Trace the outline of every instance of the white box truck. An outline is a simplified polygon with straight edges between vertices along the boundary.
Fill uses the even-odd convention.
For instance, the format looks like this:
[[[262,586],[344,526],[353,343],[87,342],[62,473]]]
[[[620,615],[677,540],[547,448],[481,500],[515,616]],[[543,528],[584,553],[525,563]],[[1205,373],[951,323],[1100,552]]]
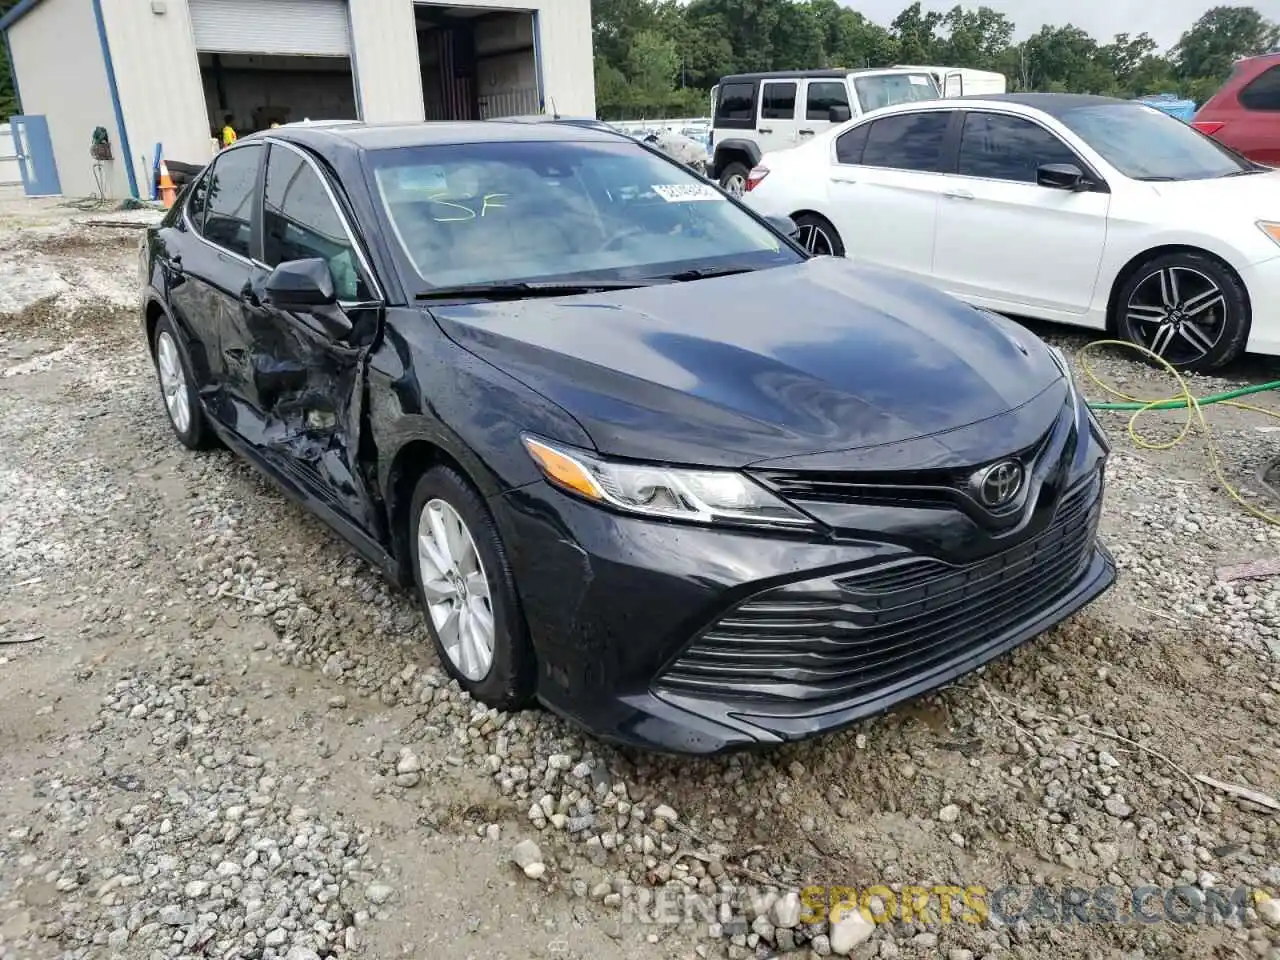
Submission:
[[[944,97],[1002,94],[1007,92],[1007,78],[1001,73],[976,69],[936,66],[917,66],[895,65],[902,69],[927,71],[934,77]]]

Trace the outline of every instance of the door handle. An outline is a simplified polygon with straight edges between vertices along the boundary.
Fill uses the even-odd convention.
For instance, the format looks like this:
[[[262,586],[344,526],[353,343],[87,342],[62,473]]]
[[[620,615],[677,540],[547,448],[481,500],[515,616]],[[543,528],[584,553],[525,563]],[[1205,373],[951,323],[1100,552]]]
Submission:
[[[798,131],[800,135],[805,136],[811,136],[815,134],[815,131],[811,129],[802,129]]]
[[[832,175],[830,179],[833,183],[856,184],[857,182],[856,178],[845,176]]]
[[[759,128],[758,131],[761,134],[770,134],[773,132],[772,128]]]
[[[961,189],[962,190],[948,191],[942,194],[945,198],[961,200],[973,200],[975,197],[971,192]]]

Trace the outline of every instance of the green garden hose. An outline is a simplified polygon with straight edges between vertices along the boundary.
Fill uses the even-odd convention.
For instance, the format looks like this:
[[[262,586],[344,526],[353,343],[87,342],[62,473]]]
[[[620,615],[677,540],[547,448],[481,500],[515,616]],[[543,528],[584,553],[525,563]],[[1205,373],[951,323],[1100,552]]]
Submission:
[[[1168,450],[1183,442],[1196,426],[1203,436],[1214,474],[1228,495],[1252,515],[1269,524],[1280,526],[1280,518],[1249,503],[1238,490],[1225,476],[1214,438],[1203,413],[1203,406],[1223,404],[1280,420],[1280,412],[1240,401],[1239,397],[1280,389],[1280,380],[1199,398],[1194,396],[1182,375],[1163,358],[1145,348],[1126,341],[1102,340],[1088,344],[1077,353],[1084,374],[1097,386],[1115,400],[1107,402],[1089,402],[1090,409],[1100,411],[1132,411],[1128,426],[1128,435],[1136,447],[1149,450]],[[1127,395],[1098,376],[1085,355],[1090,351],[1104,347],[1118,347],[1141,353],[1162,367],[1178,383],[1179,391],[1175,397],[1151,400]],[[1143,435],[1138,428],[1139,419],[1152,410],[1187,409],[1186,420],[1174,438],[1166,441],[1151,440]],[[1270,489],[1262,475],[1265,469],[1258,475],[1260,483]]]

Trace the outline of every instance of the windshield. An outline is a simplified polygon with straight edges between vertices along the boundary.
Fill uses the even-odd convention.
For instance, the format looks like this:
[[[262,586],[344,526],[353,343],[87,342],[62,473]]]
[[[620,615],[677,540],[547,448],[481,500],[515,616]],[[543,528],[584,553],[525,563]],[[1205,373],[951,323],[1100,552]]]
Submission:
[[[682,166],[656,156],[633,142],[570,142],[522,141],[421,146],[368,153],[374,187],[405,261],[425,284],[434,287],[537,280],[657,278],[693,269],[758,268],[797,262],[804,258],[709,183]]]
[[[938,99],[939,93],[935,80],[926,72],[856,76],[853,81],[859,102],[864,112],[908,102]]]
[[[1256,167],[1182,121],[1149,106],[1128,103],[1083,107],[1065,111],[1058,119],[1124,176],[1141,180],[1199,180],[1255,171]]]

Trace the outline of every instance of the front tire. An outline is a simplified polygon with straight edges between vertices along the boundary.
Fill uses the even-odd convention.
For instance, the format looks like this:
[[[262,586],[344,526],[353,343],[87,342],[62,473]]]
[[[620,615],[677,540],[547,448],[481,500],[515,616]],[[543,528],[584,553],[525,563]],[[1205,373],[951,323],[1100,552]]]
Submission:
[[[423,605],[428,634],[445,669],[471,696],[488,706],[503,710],[520,709],[531,701],[535,687],[536,667],[533,649],[504,547],[488,508],[469,482],[450,466],[435,466],[424,473],[417,483],[409,514],[409,541],[416,588]]]
[[[169,318],[163,317],[158,321],[153,335],[152,354],[159,384],[171,427],[181,443],[191,450],[207,449],[215,445],[216,439],[206,420],[193,384],[193,379],[178,345],[178,335]]]
[[[1203,373],[1220,369],[1244,353],[1251,322],[1248,294],[1240,280],[1218,260],[1202,253],[1181,252],[1157,256],[1143,263],[1120,287],[1116,300],[1115,328],[1120,337],[1152,351],[1177,369]]]
[[[810,253],[816,256],[825,256],[845,257],[845,248],[837,229],[821,215],[806,213],[793,218],[798,228],[797,240]]]

